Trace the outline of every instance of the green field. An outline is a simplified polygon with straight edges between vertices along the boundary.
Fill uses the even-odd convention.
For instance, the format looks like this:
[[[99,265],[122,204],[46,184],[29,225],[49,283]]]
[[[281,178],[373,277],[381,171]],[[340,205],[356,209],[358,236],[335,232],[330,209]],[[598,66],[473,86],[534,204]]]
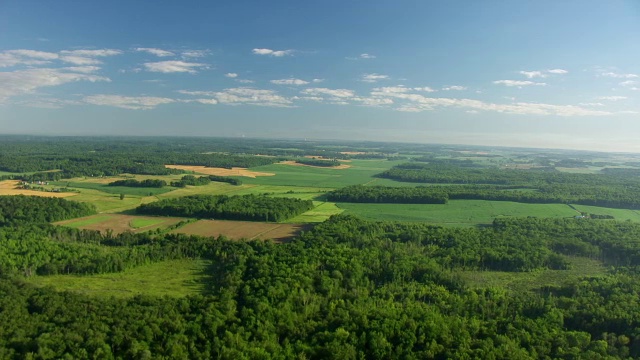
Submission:
[[[344,210],[338,207],[337,207],[335,203],[327,202],[322,202],[314,201],[315,208],[302,214],[285,221],[285,223],[313,223],[322,222],[328,219],[330,216],[339,214],[343,212]]]
[[[88,189],[97,190],[109,194],[121,194],[137,196],[153,196],[169,192],[177,188],[167,186],[162,188],[143,188],[119,186],[109,186],[106,184],[92,182],[59,181],[50,183],[59,186],[80,189]]]
[[[490,224],[494,218],[503,216],[516,217],[525,217],[529,216],[540,217],[572,217],[578,213],[565,204],[530,204],[500,201],[468,200],[452,200],[447,204],[375,204],[337,203],[338,207],[344,209],[344,213],[358,216],[369,219],[378,220],[428,222],[441,225],[456,226],[470,226],[482,224]]]
[[[628,220],[636,222],[640,222],[640,210],[618,209],[592,206],[582,205],[572,205],[579,211],[584,212],[592,214],[603,215],[609,215],[613,216],[616,220],[620,221],[624,221]]]
[[[130,226],[137,229],[160,224],[166,221],[166,218],[162,217],[160,218],[137,218],[130,221]]]
[[[206,276],[204,272],[209,262],[201,260],[171,260],[137,267],[120,273],[89,275],[69,275],[37,276],[27,279],[31,283],[40,286],[53,286],[59,291],[71,291],[94,296],[112,296],[122,298],[143,294],[157,296],[172,296],[176,297],[199,294],[205,291],[204,282]]]
[[[100,223],[106,221],[110,219],[110,215],[101,215],[99,216],[95,216],[80,220],[71,222],[70,222],[64,226],[66,226],[74,228],[80,228],[86,226]]]
[[[354,160],[346,164],[353,166],[346,169],[328,169],[304,166],[295,166],[283,164],[275,164],[251,168],[251,170],[265,172],[271,172],[276,174],[275,176],[248,178],[242,178],[244,183],[266,185],[295,186],[327,188],[337,188],[346,186],[366,183],[374,179],[373,176],[396,165],[401,162],[396,161],[378,160]]]
[[[607,269],[598,261],[580,257],[565,257],[571,265],[570,270],[542,270],[530,272],[510,272],[488,271],[462,271],[457,273],[472,288],[503,288],[513,292],[534,291],[547,286],[561,286],[576,281],[583,277],[594,277],[606,275]]]

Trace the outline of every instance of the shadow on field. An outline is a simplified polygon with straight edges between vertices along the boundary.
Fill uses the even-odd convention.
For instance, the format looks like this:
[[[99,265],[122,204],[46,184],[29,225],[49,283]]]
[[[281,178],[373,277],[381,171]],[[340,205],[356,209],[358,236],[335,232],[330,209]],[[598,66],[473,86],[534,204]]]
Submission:
[[[207,264],[196,274],[197,280],[187,285],[188,287],[197,288],[201,293],[201,294],[206,296],[219,294],[219,289],[223,286],[224,276],[225,272],[221,264],[217,264],[207,259]]]

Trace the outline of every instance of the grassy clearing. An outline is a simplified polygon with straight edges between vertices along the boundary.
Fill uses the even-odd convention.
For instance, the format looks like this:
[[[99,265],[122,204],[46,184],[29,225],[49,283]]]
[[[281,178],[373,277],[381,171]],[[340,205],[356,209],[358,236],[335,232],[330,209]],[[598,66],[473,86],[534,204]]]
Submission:
[[[613,216],[616,220],[621,221],[625,221],[627,220],[635,222],[640,222],[640,211],[636,210],[622,209],[617,209],[601,207],[594,206],[580,205],[573,205],[578,211],[582,212],[586,212],[591,214],[604,215],[609,215]]]
[[[38,286],[52,286],[60,291],[71,291],[93,296],[112,296],[120,298],[124,298],[142,294],[156,296],[169,296],[178,297],[199,294],[205,290],[204,282],[206,278],[205,271],[209,262],[202,260],[172,260],[142,266],[119,273],[80,276],[74,275],[38,276],[28,279],[28,281]]]
[[[546,286],[561,286],[565,284],[573,282],[582,277],[594,277],[606,275],[607,269],[598,261],[585,258],[573,257],[566,257],[571,264],[571,269],[567,270],[545,270],[530,272],[521,272],[475,271],[463,271],[458,273],[467,283],[472,288],[504,288],[510,291],[515,292],[534,291]]]
[[[490,224],[494,218],[503,216],[518,217],[532,216],[537,217],[570,217],[575,216],[576,212],[566,205],[560,204],[528,204],[512,202],[473,200],[453,200],[446,204],[367,204],[337,203],[338,208],[344,209],[346,214],[351,214],[375,220],[410,221],[430,222],[441,225],[454,226],[472,226],[482,224]]]
[[[193,235],[217,237],[221,235],[233,240],[250,239],[272,239],[276,241],[286,241],[297,235],[302,231],[307,230],[310,226],[302,224],[290,224],[242,221],[218,220],[199,220],[172,231],[172,233],[181,233]]]
[[[93,230],[104,231],[110,230],[114,233],[131,232],[141,232],[160,228],[164,229],[186,219],[182,218],[170,217],[153,217],[118,214],[100,214],[71,220],[67,220],[55,223],[57,225]]]
[[[92,225],[101,223],[110,219],[112,217],[109,215],[99,215],[95,216],[92,216],[66,222],[64,225],[69,227],[76,228],[80,228]]]
[[[129,223],[130,226],[135,229],[147,227],[154,225],[158,225],[163,223],[167,220],[164,218],[147,218],[139,217],[141,218],[136,218],[131,220]]]
[[[322,222],[328,219],[330,216],[339,214],[343,212],[344,210],[338,207],[335,203],[327,202],[322,202],[314,201],[315,208],[302,214],[290,219],[285,222],[290,223],[315,223]]]

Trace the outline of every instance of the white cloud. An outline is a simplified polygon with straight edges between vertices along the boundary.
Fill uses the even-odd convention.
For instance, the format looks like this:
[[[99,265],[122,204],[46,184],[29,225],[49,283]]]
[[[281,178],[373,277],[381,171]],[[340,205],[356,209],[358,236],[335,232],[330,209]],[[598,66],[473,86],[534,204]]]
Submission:
[[[209,97],[209,101],[214,100],[218,103],[232,105],[239,105],[244,104],[260,106],[281,107],[292,107],[292,100],[279,95],[274,90],[265,90],[246,87],[241,87],[239,88],[232,88],[221,91],[197,91],[179,90],[178,92],[185,95]],[[202,102],[203,98],[197,101]]]
[[[567,74],[568,72],[567,70],[561,69],[548,69],[550,70],[532,71],[519,71],[519,73],[530,79],[539,77],[540,78],[545,78],[549,76],[548,74],[553,74],[558,75]]]
[[[619,85],[625,87],[635,87],[636,84],[638,84],[638,81],[631,80],[627,80],[627,81],[620,82]]]
[[[33,50],[23,49],[19,49],[15,50],[9,50],[5,53],[22,57],[34,58],[38,59],[47,60],[53,60],[58,59],[59,55],[55,53],[46,52]]]
[[[309,84],[309,82],[304,80],[291,78],[292,79],[289,79],[271,80],[270,82],[277,85],[304,85]]]
[[[236,73],[228,73],[224,75],[226,76],[225,77],[231,78],[235,78],[239,75]]]
[[[388,80],[390,76],[373,73],[371,74],[363,74],[362,77],[361,81],[370,83],[374,83],[380,80]]]
[[[421,95],[404,92],[382,92],[373,90],[371,93],[372,97],[401,99],[407,102],[398,106],[395,110],[410,112],[430,111],[440,107],[455,107],[475,111],[491,111],[501,113],[524,115],[544,115],[567,116],[592,116],[611,115],[611,112],[594,110],[572,105],[555,105],[551,104],[519,102],[507,104],[499,104],[489,103],[477,100],[469,99],[437,98],[426,97]]]
[[[355,94],[353,90],[343,89],[316,88],[307,88],[300,92],[306,95],[319,96],[326,95],[331,96],[337,98],[349,98],[354,97]]]
[[[319,83],[324,82],[325,79],[314,78],[312,81],[314,83]]]
[[[443,88],[442,90],[447,91],[462,91],[467,89],[467,87],[463,86],[454,85],[452,86],[448,86]]]
[[[533,78],[539,77],[543,78],[548,76],[547,75],[540,71],[519,71],[519,73],[530,79]]]
[[[14,96],[29,94],[42,87],[58,86],[67,83],[79,81],[88,81],[92,82],[105,81],[110,81],[110,79],[104,77],[75,72],[70,72],[59,69],[40,68],[38,69],[31,69],[8,72],[0,72],[0,102]]]
[[[86,73],[90,73],[95,72],[101,69],[100,67],[94,66],[76,66],[72,67],[66,67],[62,69],[73,72]]]
[[[60,57],[60,59],[64,62],[71,63],[71,64],[83,66],[88,65],[94,65],[101,64],[103,63],[99,60],[92,58],[79,56],[69,55],[65,55]]]
[[[155,48],[136,48],[135,51],[141,52],[145,52],[156,56],[161,57],[175,56],[176,55],[172,52],[166,50]]]
[[[637,78],[640,77],[636,74],[631,73],[625,74],[610,72],[604,72],[600,74],[603,76],[615,78],[625,78],[629,79],[633,78]]]
[[[162,61],[160,62],[154,62],[144,63],[144,65],[148,71],[154,72],[169,73],[177,73],[185,72],[193,74],[197,72],[196,70],[202,68],[207,68],[207,64],[186,62],[182,61]]]
[[[495,84],[504,85],[509,87],[513,87],[534,86],[545,86],[548,84],[544,83],[534,82],[530,81],[508,80],[499,80],[492,82]]]
[[[596,99],[601,100],[616,101],[628,99],[627,98],[626,96],[601,96]]]
[[[586,106],[594,106],[599,107],[606,106],[603,104],[598,102],[594,103],[593,102],[589,103],[580,103],[577,105]]]
[[[432,92],[436,92],[438,91],[430,87],[415,87],[417,88],[413,88],[413,90],[418,91],[427,92],[431,93]]]
[[[113,56],[122,54],[122,51],[113,49],[99,49],[97,50],[64,50],[60,52],[63,55],[71,56],[90,57],[98,57]]]
[[[373,90],[374,92],[385,93],[405,93],[410,91],[412,89],[402,86],[396,86],[392,87],[384,87],[374,88]]]
[[[251,84],[255,82],[253,80],[245,79],[237,79],[236,81],[240,83],[247,84]]]
[[[387,98],[373,97],[356,97],[350,100],[355,101],[362,103],[362,105],[367,106],[371,106],[375,107],[385,105],[390,105],[394,103],[395,102],[391,99]]]
[[[173,99],[160,97],[149,97],[143,96],[139,97],[135,97],[116,95],[93,95],[84,97],[83,101],[90,104],[97,105],[118,107],[120,108],[136,110],[147,110],[152,109],[159,105],[176,102]]]
[[[210,54],[210,50],[186,50],[188,51],[184,51],[181,53],[182,57],[187,58],[199,58],[204,57]]]
[[[364,59],[375,59],[376,57],[375,55],[367,54],[368,53],[364,53],[359,55],[359,58]]]
[[[263,48],[256,48],[252,50],[253,54],[260,55],[266,55],[278,57],[284,57],[282,56],[292,55],[294,51],[292,50],[275,50]]]

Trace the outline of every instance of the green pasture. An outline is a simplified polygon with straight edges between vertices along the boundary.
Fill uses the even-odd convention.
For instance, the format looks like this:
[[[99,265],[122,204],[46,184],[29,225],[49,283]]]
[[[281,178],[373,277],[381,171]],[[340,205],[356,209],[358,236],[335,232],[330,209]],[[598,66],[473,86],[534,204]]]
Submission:
[[[467,200],[452,200],[447,204],[384,204],[352,203],[337,203],[338,208],[344,209],[344,214],[350,214],[374,220],[428,222],[441,225],[456,226],[472,226],[482,224],[490,224],[497,217],[525,217],[529,216],[558,218],[575,216],[577,212],[566,205],[560,204],[530,204],[501,201]]]
[[[608,208],[602,207],[582,205],[577,205],[573,205],[578,211],[599,215],[609,215],[613,216],[616,220],[621,221],[625,221],[627,220],[635,222],[640,222],[640,210],[620,209]]]
[[[162,188],[143,188],[119,186],[109,186],[106,184],[91,182],[60,181],[59,181],[52,182],[52,184],[64,187],[79,189],[86,189],[97,190],[109,194],[121,194],[137,196],[153,196],[169,192],[177,188],[167,186]]]
[[[354,160],[345,164],[352,166],[346,169],[319,168],[306,166],[295,166],[284,164],[275,164],[251,168],[251,170],[265,172],[271,172],[276,174],[275,176],[248,178],[242,178],[243,182],[249,184],[291,186],[313,187],[324,188],[338,188],[351,185],[364,184],[374,179],[374,175],[386,170],[399,163],[398,161],[374,160]]]
[[[72,221],[64,224],[64,226],[76,228],[78,228],[103,222],[109,220],[111,217],[108,215],[102,215],[98,216],[95,216],[87,218],[82,218],[75,221]]]
[[[94,296],[112,296],[120,298],[130,297],[141,294],[156,296],[171,296],[176,297],[199,294],[206,290],[204,284],[206,276],[205,271],[209,262],[201,260],[171,260],[140,266],[120,273],[87,275],[68,275],[36,276],[26,280],[38,286],[51,286],[60,291],[71,291]]]
[[[155,197],[125,196],[125,198],[121,200],[119,194],[110,194],[100,191],[92,189],[79,189],[79,193],[77,195],[67,198],[70,200],[89,203],[95,205],[98,212],[102,213],[104,212],[109,213],[120,212],[134,208],[141,204],[156,200],[158,199]]]
[[[129,225],[133,228],[137,229],[160,224],[166,221],[168,219],[164,217],[159,217],[157,218],[137,218],[130,221]]]
[[[604,276],[607,272],[606,268],[599,261],[586,258],[576,257],[565,257],[572,266],[567,270],[541,270],[530,272],[511,272],[489,271],[461,271],[457,273],[471,288],[504,288],[509,291],[516,292],[533,291],[550,286],[560,286],[574,282],[584,277],[593,277]]]
[[[314,208],[302,214],[287,220],[285,223],[313,223],[322,222],[328,219],[330,216],[339,214],[343,212],[344,210],[338,207],[337,207],[335,203],[314,201]]]

